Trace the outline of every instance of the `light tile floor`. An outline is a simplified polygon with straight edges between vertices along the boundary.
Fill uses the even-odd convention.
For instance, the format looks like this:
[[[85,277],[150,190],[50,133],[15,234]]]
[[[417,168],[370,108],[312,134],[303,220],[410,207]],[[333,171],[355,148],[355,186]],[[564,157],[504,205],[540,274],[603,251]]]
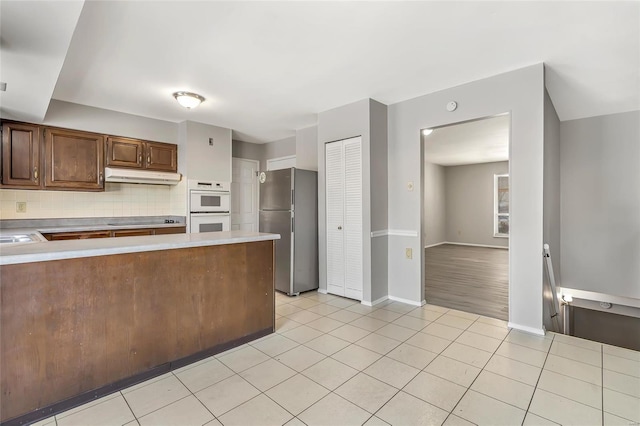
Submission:
[[[313,292],[294,298],[276,294],[276,333],[42,421],[37,425],[247,425],[455,425],[570,425],[628,425],[640,423],[640,352],[633,351],[554,333],[541,337],[508,329],[503,321],[431,305],[416,307],[388,301],[374,307],[367,307],[348,299]]]

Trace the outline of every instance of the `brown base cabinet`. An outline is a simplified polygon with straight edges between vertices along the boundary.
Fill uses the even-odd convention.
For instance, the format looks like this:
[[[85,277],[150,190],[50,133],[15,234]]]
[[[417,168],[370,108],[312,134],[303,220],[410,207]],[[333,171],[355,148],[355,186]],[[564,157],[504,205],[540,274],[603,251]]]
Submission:
[[[160,235],[186,233],[186,227],[182,226],[175,227],[155,228],[122,229],[116,230],[83,231],[73,232],[45,233],[41,234],[49,241],[71,240],[83,239],[121,237],[132,236],[141,236]]]
[[[28,424],[98,398],[146,379],[163,374],[274,331],[274,241],[254,242],[174,249],[7,265],[0,270],[0,423]]]

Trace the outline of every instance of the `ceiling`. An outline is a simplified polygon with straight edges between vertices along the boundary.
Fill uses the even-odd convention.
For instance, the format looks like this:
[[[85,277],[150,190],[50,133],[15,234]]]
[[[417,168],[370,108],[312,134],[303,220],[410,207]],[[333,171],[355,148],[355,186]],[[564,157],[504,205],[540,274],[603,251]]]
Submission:
[[[0,80],[8,83],[7,92],[0,93],[0,114],[20,119],[44,120],[43,106],[55,99],[175,122],[190,120],[231,128],[236,139],[252,142],[266,142],[292,136],[295,130],[316,124],[316,113],[369,97],[390,104],[544,61],[546,65],[546,85],[561,121],[640,109],[640,2],[226,2],[112,1],[32,2],[1,0],[0,11],[2,16]],[[195,110],[184,110],[170,95],[177,90],[195,91],[208,99]]]
[[[502,115],[433,129],[432,133],[426,136],[422,136],[425,160],[431,163],[446,166],[451,166],[502,161],[509,161],[510,114]]]

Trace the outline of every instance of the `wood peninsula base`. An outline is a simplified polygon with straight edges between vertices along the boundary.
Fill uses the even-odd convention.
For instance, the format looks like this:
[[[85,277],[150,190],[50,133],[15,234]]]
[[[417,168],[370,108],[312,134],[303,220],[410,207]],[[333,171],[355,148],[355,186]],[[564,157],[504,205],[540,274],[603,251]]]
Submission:
[[[259,241],[4,265],[0,271],[0,319],[1,423],[6,424],[25,424],[49,416],[268,334],[274,332],[274,240]]]

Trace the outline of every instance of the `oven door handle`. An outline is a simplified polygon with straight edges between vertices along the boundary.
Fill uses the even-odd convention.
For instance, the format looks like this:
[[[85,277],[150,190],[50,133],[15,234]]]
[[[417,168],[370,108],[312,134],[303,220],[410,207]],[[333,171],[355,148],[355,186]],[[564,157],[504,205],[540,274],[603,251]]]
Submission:
[[[220,212],[214,212],[200,211],[196,211],[194,212],[190,212],[190,215],[195,215],[202,216],[206,215],[209,216],[226,216],[230,215],[230,212],[226,211]]]

